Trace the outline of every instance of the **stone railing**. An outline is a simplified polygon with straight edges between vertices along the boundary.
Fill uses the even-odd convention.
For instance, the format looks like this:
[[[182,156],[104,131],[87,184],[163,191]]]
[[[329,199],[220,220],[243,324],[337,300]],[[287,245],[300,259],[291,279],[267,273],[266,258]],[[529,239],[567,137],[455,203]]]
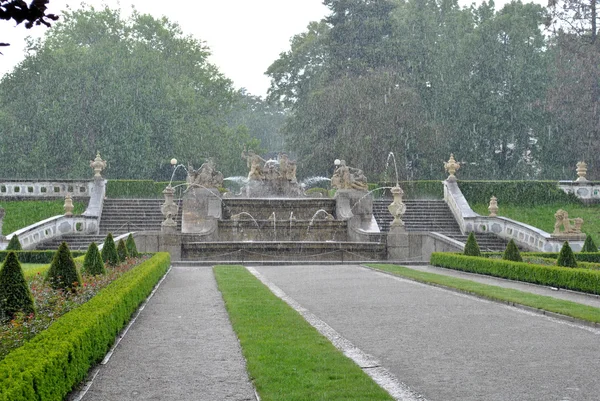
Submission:
[[[91,196],[87,208],[83,215],[75,216],[67,216],[61,215],[52,217],[16,231],[6,236],[4,241],[0,241],[0,249],[5,249],[12,236],[16,234],[24,249],[34,249],[41,242],[57,237],[68,234],[97,234],[99,230],[99,226],[106,186],[106,181],[102,179],[85,183],[87,196]]]
[[[0,180],[0,199],[10,197],[37,198],[64,198],[68,193],[75,197],[90,197],[94,184],[94,180],[64,180],[56,181],[50,180],[46,181],[12,180]]]
[[[581,201],[587,204],[596,203],[600,203],[600,182],[586,181],[559,181],[558,187],[567,193],[571,193],[578,197]]]
[[[569,240],[569,244],[574,251],[580,251],[584,241],[577,236],[570,239],[563,236],[557,238],[546,232],[535,227],[503,217],[498,217],[482,216],[474,212],[470,207],[459,188],[456,182],[444,181],[444,199],[450,208],[461,229],[463,234],[471,232],[490,232],[498,236],[507,240],[513,239],[515,243],[523,248],[534,251],[545,252],[559,252],[565,240]]]

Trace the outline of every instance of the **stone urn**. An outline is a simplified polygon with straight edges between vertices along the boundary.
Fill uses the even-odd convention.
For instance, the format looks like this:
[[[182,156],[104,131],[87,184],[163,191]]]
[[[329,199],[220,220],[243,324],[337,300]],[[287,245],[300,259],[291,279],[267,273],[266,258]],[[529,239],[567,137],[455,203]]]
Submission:
[[[451,182],[455,182],[456,180],[455,172],[460,168],[460,163],[455,160],[453,155],[451,152],[450,159],[446,162],[444,162],[444,167],[447,172],[449,175],[447,179],[447,180]]]
[[[67,193],[65,196],[65,201],[63,206],[65,210],[65,216],[72,216],[74,207],[72,198],[71,194]]]
[[[178,205],[174,203],[174,199],[175,189],[169,184],[162,193],[164,194],[165,200],[164,204],[161,205],[161,211],[165,218],[165,220],[161,223],[162,231],[164,232],[173,233],[177,231],[177,224],[172,218],[177,215],[179,209]]]
[[[391,224],[391,227],[404,227],[404,222],[402,221],[402,217],[406,210],[406,206],[403,202],[402,198],[404,193],[400,186],[396,186],[391,189],[392,194],[394,199],[392,203],[388,207],[389,212],[394,218]]]
[[[583,161],[581,161],[576,164],[577,169],[576,169],[578,177],[575,182],[583,182],[587,181],[586,177],[587,171],[587,164]]]
[[[94,179],[102,179],[101,173],[103,169],[105,169],[107,165],[106,161],[102,159],[99,152],[97,152],[96,158],[92,161],[90,161],[90,167],[93,169],[94,173]]]
[[[489,206],[488,209],[490,214],[488,215],[491,217],[496,217],[497,215],[498,210],[499,210],[497,202],[497,198],[494,196],[492,196],[490,200]]]

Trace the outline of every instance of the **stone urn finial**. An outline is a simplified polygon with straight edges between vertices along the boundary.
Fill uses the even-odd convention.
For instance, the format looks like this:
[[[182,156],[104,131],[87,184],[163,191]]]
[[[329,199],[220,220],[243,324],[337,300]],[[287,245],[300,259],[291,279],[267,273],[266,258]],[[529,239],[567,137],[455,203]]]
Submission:
[[[404,227],[404,222],[402,221],[402,217],[406,210],[406,206],[403,202],[402,198],[404,193],[400,186],[396,186],[391,189],[392,194],[394,199],[392,203],[388,207],[389,212],[394,218],[391,224],[391,227]]]
[[[489,206],[488,209],[490,213],[489,216],[492,217],[497,217],[498,208],[497,199],[495,196],[492,196],[490,200]]]
[[[444,167],[447,172],[448,172],[449,176],[447,180],[452,182],[457,180],[456,179],[455,173],[460,167],[460,163],[455,161],[453,153],[451,153],[450,158],[448,162],[444,162]]]
[[[65,196],[65,201],[63,207],[64,205],[65,212],[65,216],[72,216],[74,207],[72,198],[71,194],[67,193]]]
[[[583,161],[581,161],[576,164],[577,169],[576,169],[578,177],[575,182],[583,182],[587,181],[586,177],[587,171],[587,164]]]
[[[168,233],[175,233],[177,229],[177,224],[172,218],[177,215],[179,209],[178,205],[174,203],[174,199],[175,189],[169,185],[168,185],[163,192],[165,199],[165,203],[161,205],[161,213],[165,216],[165,220],[161,224],[162,231]]]
[[[95,174],[94,175],[94,179],[101,179],[102,177],[100,173],[101,173],[103,169],[105,169],[107,165],[106,161],[101,158],[99,151],[98,150],[96,157],[93,161],[90,161],[90,166],[93,170]]]

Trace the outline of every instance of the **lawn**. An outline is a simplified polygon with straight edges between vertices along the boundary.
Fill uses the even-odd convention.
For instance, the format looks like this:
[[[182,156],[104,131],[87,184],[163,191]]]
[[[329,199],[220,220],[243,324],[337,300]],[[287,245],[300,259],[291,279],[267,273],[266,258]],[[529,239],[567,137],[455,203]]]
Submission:
[[[575,204],[551,204],[532,207],[527,207],[515,205],[499,205],[498,215],[528,224],[548,232],[553,233],[555,221],[554,214],[558,209],[562,209],[568,212],[570,219],[581,217],[584,221],[582,229],[586,234],[591,235],[596,244],[600,246],[600,205],[590,205],[590,206]],[[471,206],[474,211],[482,215],[489,215],[488,204],[473,204]]]
[[[25,278],[28,279],[38,274],[43,275],[48,270],[49,266],[49,264],[26,264],[22,263],[21,266],[23,270]]]
[[[232,325],[239,339],[247,364],[248,372],[262,400],[290,401],[321,400],[392,400],[391,396],[380,387],[352,361],[346,357],[300,315],[274,294],[242,266],[216,266],[214,270],[219,288],[222,293]]]
[[[1,201],[0,205],[5,211],[5,215],[3,220],[2,233],[4,235],[10,234],[17,230],[51,217],[58,215],[64,214],[64,200],[50,200],[40,201],[21,200],[17,201]],[[74,201],[74,214],[82,214],[86,207],[86,202]]]

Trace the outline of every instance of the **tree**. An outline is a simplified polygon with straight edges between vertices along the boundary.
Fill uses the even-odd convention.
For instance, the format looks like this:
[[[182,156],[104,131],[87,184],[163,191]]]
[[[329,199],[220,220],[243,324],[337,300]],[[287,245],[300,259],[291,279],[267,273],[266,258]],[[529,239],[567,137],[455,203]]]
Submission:
[[[581,252],[598,252],[598,249],[590,235],[587,235],[582,248]]]
[[[4,161],[0,167],[0,175],[15,177],[42,177],[42,171],[50,171],[63,178],[77,178],[89,176],[89,160],[99,151],[109,164],[106,174],[109,178],[169,178],[169,161],[174,157],[184,162],[199,165],[209,156],[214,157],[222,171],[240,170],[239,155],[250,138],[241,131],[228,128],[226,118],[235,103],[235,95],[231,82],[207,61],[210,51],[202,42],[183,34],[179,26],[164,18],[158,19],[136,12],[128,19],[123,19],[118,10],[89,8],[65,13],[64,18],[49,31],[44,40],[30,42],[25,60],[3,79],[0,86],[0,158]],[[44,161],[44,169],[40,169],[39,159]]]
[[[128,250],[123,239],[118,240],[117,251],[118,258],[121,263],[126,261],[126,260],[129,256]]]
[[[481,253],[475,237],[473,232],[470,232],[465,245],[463,254],[467,256],[477,256],[477,257],[481,256]]]
[[[54,256],[47,273],[45,279],[54,289],[61,289],[67,291],[74,291],[76,287],[80,286],[82,283],[81,275],[77,269],[73,258],[66,242],[62,242]]]
[[[126,245],[128,253],[131,257],[138,257],[139,255],[135,241],[132,235],[133,234],[129,234],[126,240]]]
[[[511,239],[508,243],[504,253],[503,255],[503,259],[511,261],[522,262],[523,260],[519,250],[515,243],[513,239]]]
[[[570,267],[577,267],[577,264],[575,256],[568,242],[569,241],[565,241],[560,251],[557,261],[557,266]]]
[[[102,275],[106,273],[103,261],[99,251],[96,243],[92,242],[89,246],[84,258],[84,260],[82,268],[82,272],[89,275]]]
[[[22,246],[17,235],[15,233],[11,238],[7,246],[6,250],[20,251],[22,250]]]
[[[27,314],[35,313],[34,301],[28,285],[24,277],[22,269],[15,252],[9,252],[0,270],[0,322],[13,318],[16,313],[21,312]]]
[[[11,19],[15,21],[17,25],[25,22],[25,26],[28,30],[34,26],[44,25],[49,28],[51,24],[48,20],[57,21],[59,17],[54,14],[46,14],[47,8],[48,0],[32,0],[28,6],[25,1],[13,0],[0,0],[0,19],[9,21]],[[10,44],[4,43],[0,43],[0,46],[7,46]]]
[[[113,238],[112,233],[108,233],[104,241],[103,246],[101,253],[102,258],[105,263],[113,267],[119,264],[119,256],[117,252],[116,246]]]

